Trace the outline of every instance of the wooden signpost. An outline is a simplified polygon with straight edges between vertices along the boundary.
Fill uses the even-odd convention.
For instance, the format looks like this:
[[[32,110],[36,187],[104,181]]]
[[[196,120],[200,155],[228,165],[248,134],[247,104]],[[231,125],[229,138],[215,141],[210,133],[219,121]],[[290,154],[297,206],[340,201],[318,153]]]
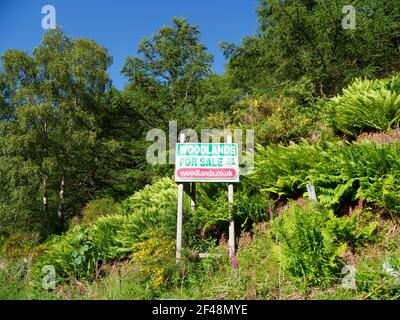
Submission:
[[[177,228],[176,249],[176,259],[178,262],[181,258],[182,236],[183,211],[184,202],[184,184],[179,182],[178,187],[178,194],[177,215]],[[185,139],[185,135],[181,133],[180,138],[180,143],[184,143]]]
[[[232,183],[228,183],[228,198],[230,214],[229,235],[229,254],[231,257],[235,256],[235,231],[234,220],[232,216],[233,195],[234,188]],[[232,136],[229,135],[227,138],[227,143],[232,143]]]
[[[175,180],[178,184],[177,232],[176,247],[176,259],[178,263],[181,258],[182,238],[183,208],[184,204],[183,202],[185,189],[190,196],[191,200],[191,209],[195,210],[196,194],[196,182],[228,182],[228,203],[233,204],[233,183],[239,182],[239,168],[238,145],[232,142],[232,136],[227,136],[227,143],[185,143],[185,136],[181,133],[179,141],[176,147],[175,176]],[[229,253],[231,257],[235,257],[235,231],[234,220],[230,211],[229,238]],[[232,210],[232,205],[230,205],[230,210]]]

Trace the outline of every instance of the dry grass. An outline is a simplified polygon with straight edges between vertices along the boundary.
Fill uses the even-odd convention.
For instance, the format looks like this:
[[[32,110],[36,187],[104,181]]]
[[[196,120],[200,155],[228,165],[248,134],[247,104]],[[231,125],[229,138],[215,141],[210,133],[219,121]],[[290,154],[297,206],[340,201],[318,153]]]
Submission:
[[[357,141],[358,142],[370,141],[381,144],[387,144],[394,143],[400,141],[400,129],[396,129],[388,132],[372,133],[364,133],[358,136]]]

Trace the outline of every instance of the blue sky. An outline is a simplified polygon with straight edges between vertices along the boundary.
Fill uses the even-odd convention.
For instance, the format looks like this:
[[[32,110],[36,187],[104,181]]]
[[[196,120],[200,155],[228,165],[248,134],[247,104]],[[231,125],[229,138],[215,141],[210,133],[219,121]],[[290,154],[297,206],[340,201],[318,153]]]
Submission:
[[[36,0],[18,0],[10,1],[0,0],[0,54],[9,48],[19,49],[31,52],[34,47],[38,45],[45,31],[42,29],[41,22],[44,15],[40,12],[43,6],[49,4],[54,6],[56,10],[56,23],[61,26],[66,34],[74,38],[82,37],[91,39],[108,49],[115,61],[109,70],[114,85],[121,90],[127,80],[120,75],[120,71],[125,61],[126,57],[135,54],[140,40],[146,37],[151,37],[162,25],[169,24],[173,16],[187,17],[189,22],[200,27],[202,41],[214,56],[213,72],[223,73],[225,61],[218,45],[221,40],[239,44],[242,37],[256,33],[257,24],[256,8],[258,0],[111,0],[107,1],[91,0],[48,0],[44,1]]]

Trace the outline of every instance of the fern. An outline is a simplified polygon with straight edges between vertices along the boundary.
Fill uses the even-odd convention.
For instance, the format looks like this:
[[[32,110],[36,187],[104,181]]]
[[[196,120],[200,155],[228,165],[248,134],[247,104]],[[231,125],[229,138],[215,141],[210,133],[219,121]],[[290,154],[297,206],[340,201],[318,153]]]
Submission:
[[[39,281],[42,277],[41,269],[45,265],[53,265],[56,270],[58,281],[62,282],[72,278],[92,279],[97,269],[102,262],[123,258],[134,251],[134,244],[147,239],[156,231],[161,234],[172,239],[175,231],[176,199],[176,186],[171,179],[163,179],[158,182],[139,191],[120,205],[125,214],[113,214],[101,217],[90,224],[79,225],[69,231],[64,235],[55,237],[46,244],[47,249],[45,254],[39,258],[33,267],[32,272],[33,277]]]
[[[320,285],[329,285],[332,281],[332,277],[340,270],[341,266],[339,259],[346,249],[346,243],[339,241],[338,236],[335,232],[332,221],[339,219],[326,210],[318,210],[314,205],[309,205],[303,208],[292,202],[290,209],[273,222],[271,231],[276,240],[277,246],[280,246],[280,250],[275,250],[284,267],[291,275],[301,278],[306,278],[310,283]]]
[[[331,111],[331,123],[335,129],[351,136],[355,136],[361,132],[370,131],[385,131],[390,129],[399,127],[400,119],[400,75],[396,75],[390,79],[376,80],[357,79],[351,84],[343,90],[343,94],[332,98],[329,103],[329,107]]]
[[[384,144],[379,144],[367,141],[367,142],[347,144],[340,142],[333,142],[316,145],[310,145],[304,142],[297,145],[293,144],[286,147],[282,145],[269,147],[260,150],[256,157],[256,163],[257,167],[250,177],[250,183],[262,190],[279,197],[294,198],[303,195],[306,191],[305,185],[312,182],[315,186],[320,204],[338,211],[344,204],[361,198],[385,208],[393,213],[400,213],[400,188],[396,182],[400,176],[400,143]]]
[[[357,213],[351,217],[339,218],[334,215],[333,211],[310,204],[303,206],[290,202],[290,208],[272,222],[271,233],[275,241],[275,247],[273,251],[284,267],[292,276],[305,279],[312,284],[323,286],[331,284],[340,273],[342,265],[341,258],[345,251],[348,245],[359,246],[365,243],[375,241],[374,235],[377,227],[376,223],[368,221],[366,222],[362,221],[362,212]]]

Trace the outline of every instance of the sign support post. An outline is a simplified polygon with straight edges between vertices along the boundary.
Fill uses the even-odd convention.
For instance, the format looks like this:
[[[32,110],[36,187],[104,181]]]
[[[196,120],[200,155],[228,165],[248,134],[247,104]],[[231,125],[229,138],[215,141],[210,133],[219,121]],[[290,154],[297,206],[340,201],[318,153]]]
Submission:
[[[229,253],[230,257],[236,256],[235,255],[235,229],[234,220],[232,216],[233,195],[234,189],[233,184],[229,182],[228,187],[228,198],[230,214],[229,235]],[[232,136],[228,134],[227,139],[227,143],[232,143]]]
[[[177,264],[179,262],[181,258],[182,238],[182,226],[183,218],[184,196],[184,182],[183,184],[182,182],[178,184],[178,195],[177,216],[177,225],[176,246],[176,260]],[[182,134],[180,134],[180,143],[184,143],[185,141],[185,136],[182,132]]]
[[[191,210],[195,210],[196,206],[196,183],[194,182],[192,182],[191,185],[190,195],[191,199]]]

